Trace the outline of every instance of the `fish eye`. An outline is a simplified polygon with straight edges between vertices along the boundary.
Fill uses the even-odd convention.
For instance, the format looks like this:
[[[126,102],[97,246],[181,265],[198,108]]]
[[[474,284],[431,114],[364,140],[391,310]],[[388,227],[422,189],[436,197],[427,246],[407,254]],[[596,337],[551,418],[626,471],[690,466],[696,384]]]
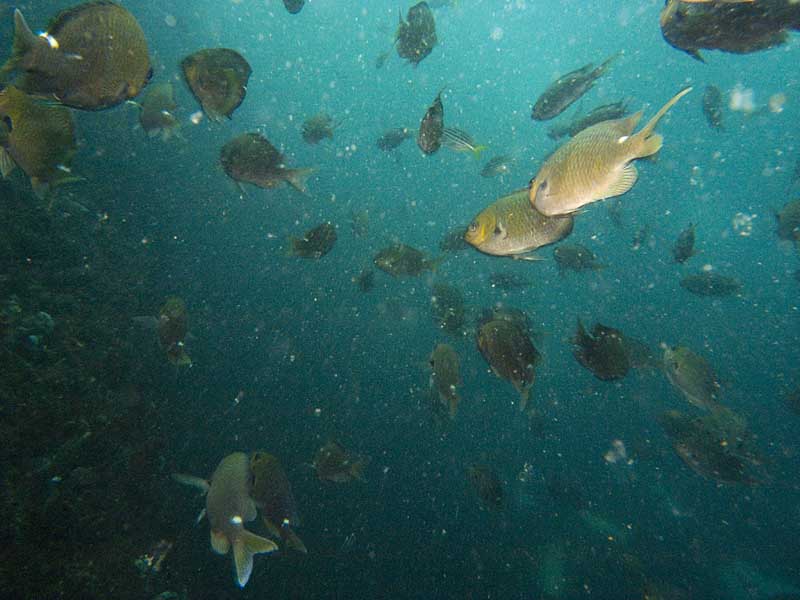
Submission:
[[[543,180],[539,186],[539,191],[544,192],[547,190],[548,185],[548,181],[547,180]]]
[[[469,224],[468,229],[471,232],[476,232],[478,228],[478,225],[476,221],[474,221]]]

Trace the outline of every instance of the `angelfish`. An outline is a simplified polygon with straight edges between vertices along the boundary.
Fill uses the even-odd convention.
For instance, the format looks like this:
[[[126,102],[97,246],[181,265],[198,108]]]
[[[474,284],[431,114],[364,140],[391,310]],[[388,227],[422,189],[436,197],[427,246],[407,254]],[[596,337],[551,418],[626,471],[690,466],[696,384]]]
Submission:
[[[639,132],[632,133],[643,115],[641,110],[629,117],[601,122],[582,131],[555,151],[546,161],[530,184],[529,193],[530,203],[541,213],[547,216],[569,214],[588,204],[604,199],[624,194],[632,188],[638,176],[634,161],[639,158],[650,156],[659,151],[663,143],[662,135],[652,133],[658,122],[675,103],[693,88],[688,87],[677,94],[662,107]]]
[[[206,513],[211,527],[210,534],[212,548],[216,553],[224,555],[232,548],[238,586],[243,588],[247,583],[252,572],[254,554],[272,552],[278,549],[276,544],[245,529],[243,524],[254,520],[257,515],[256,505],[251,496],[252,481],[249,456],[241,452],[235,452],[223,458],[208,481],[197,477],[180,474],[172,475],[176,481],[199,488],[206,493]]]

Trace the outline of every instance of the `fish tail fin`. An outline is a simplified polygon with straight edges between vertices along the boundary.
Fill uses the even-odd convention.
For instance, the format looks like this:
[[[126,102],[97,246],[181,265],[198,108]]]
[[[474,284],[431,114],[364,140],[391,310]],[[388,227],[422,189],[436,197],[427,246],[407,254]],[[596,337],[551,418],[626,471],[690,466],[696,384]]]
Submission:
[[[519,407],[519,412],[525,412],[528,404],[530,392],[530,387],[521,387],[519,391],[520,396]]]
[[[307,193],[306,182],[309,176],[315,172],[317,168],[309,167],[310,168],[287,169],[286,174],[286,182],[301,193],[305,194]]]
[[[4,82],[8,78],[8,74],[14,71],[25,54],[35,47],[39,39],[32,31],[29,27],[24,17],[19,9],[15,9],[14,14],[15,31],[14,33],[11,57],[7,61],[0,69],[0,82]]]
[[[253,555],[260,553],[269,553],[277,550],[277,546],[274,542],[243,529],[240,534],[233,544],[234,560],[238,585],[243,588],[247,583],[252,572],[253,564]]]
[[[694,89],[690,86],[680,91],[667,102],[650,120],[637,135],[638,137],[646,143],[652,132],[660,120],[668,110],[684,96]]]
[[[480,145],[473,147],[471,151],[473,155],[473,156],[476,160],[480,160],[481,155],[484,150],[488,149],[488,146],[484,145]]]
[[[304,554],[307,554],[307,549],[304,543],[290,527],[284,526],[282,529],[283,537],[287,547]]]

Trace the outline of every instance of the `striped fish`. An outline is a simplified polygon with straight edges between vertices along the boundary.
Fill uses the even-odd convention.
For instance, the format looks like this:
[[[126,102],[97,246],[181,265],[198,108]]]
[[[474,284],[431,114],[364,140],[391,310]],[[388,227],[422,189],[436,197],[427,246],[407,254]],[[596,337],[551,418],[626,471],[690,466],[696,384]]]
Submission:
[[[445,127],[442,134],[442,144],[446,147],[457,152],[471,152],[476,159],[480,159],[480,153],[488,147],[483,145],[476,145],[470,134],[457,128],[451,127]]]

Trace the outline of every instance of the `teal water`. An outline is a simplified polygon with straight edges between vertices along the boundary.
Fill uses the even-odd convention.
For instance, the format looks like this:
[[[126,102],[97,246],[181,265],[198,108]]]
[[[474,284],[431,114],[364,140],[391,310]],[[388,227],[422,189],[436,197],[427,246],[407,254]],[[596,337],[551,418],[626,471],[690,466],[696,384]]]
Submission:
[[[439,46],[415,69],[393,54],[379,71],[374,60],[391,45],[399,5],[379,0],[310,1],[298,15],[288,15],[280,1],[195,3],[125,2],[147,34],[157,80],[175,83],[182,137],[165,143],[138,130],[136,108],[127,105],[98,113],[76,112],[80,144],[73,168],[87,180],[59,190],[53,208],[36,205],[48,227],[79,227],[39,234],[76,245],[75,264],[106,265],[81,314],[111,313],[127,371],[117,379],[135,385],[146,406],[123,445],[107,432],[109,453],[147,445],[149,461],[141,495],[108,483],[130,479],[118,460],[81,455],[62,467],[64,476],[79,466],[95,469],[96,523],[118,541],[113,561],[99,551],[92,559],[110,597],[150,598],[166,590],[187,598],[641,598],[759,599],[800,597],[798,441],[800,419],[783,400],[798,384],[798,249],[776,237],[774,213],[800,192],[792,176],[798,157],[798,37],[775,50],[739,56],[707,51],[704,65],[667,45],[658,28],[659,2],[465,0],[435,11]],[[578,105],[579,110],[625,98],[647,118],[686,84],[696,86],[658,125],[666,143],[655,161],[639,161],[640,180],[621,201],[621,227],[600,202],[579,215],[570,242],[591,246],[606,269],[560,275],[548,247],[539,262],[508,261],[464,250],[418,278],[396,279],[377,271],[375,289],[363,295],[352,281],[380,249],[397,239],[435,255],[444,232],[467,223],[494,198],[525,186],[556,144],[545,135],[551,124],[531,121],[529,107],[555,77],[623,50],[623,54]],[[570,341],[577,319],[608,324],[653,346],[684,344],[709,359],[720,378],[724,403],[746,418],[767,461],[770,483],[756,487],[717,484],[694,473],[679,459],[655,417],[665,410],[693,411],[661,372],[633,373],[618,382],[600,382],[574,360]],[[173,471],[208,476],[225,454],[259,448],[279,456],[293,486],[308,556],[288,552],[256,557],[253,575],[244,591],[235,587],[231,558],[212,554],[206,523],[193,524],[203,499],[169,480]],[[474,323],[481,310],[499,303],[524,310],[542,336],[535,341],[543,356],[530,400],[539,412],[534,421],[517,412],[514,388],[491,373],[475,347]],[[198,106],[180,77],[179,62],[189,52],[218,45],[236,49],[254,68],[244,102],[227,123],[190,122]],[[414,128],[442,87],[446,124],[463,128],[494,154],[513,153],[517,160],[505,178],[480,178],[480,161],[447,150],[424,158],[411,139],[390,155],[375,148],[375,139],[394,126]],[[237,134],[258,130],[285,152],[289,166],[316,166],[305,196],[290,189],[238,188],[218,166],[219,147]],[[150,333],[129,325],[132,317],[155,314],[169,295],[180,295],[189,307],[192,367],[175,373]],[[456,420],[443,430],[430,417],[427,358],[437,342],[449,342],[461,356],[462,400]],[[309,465],[316,450],[331,438],[370,458],[365,480],[341,485],[318,480]],[[725,130],[711,130],[701,112],[702,90],[713,83],[728,97],[737,86],[752,90],[758,107],[780,92],[788,98],[782,112],[725,110]],[[431,284],[437,280],[460,287],[467,303],[469,323],[462,337],[440,332],[430,314]],[[678,280],[708,264],[744,284],[739,296],[706,299],[685,292]],[[327,220],[338,226],[339,240],[330,254],[315,262],[287,256],[288,240]],[[496,514],[483,510],[464,473],[473,462],[490,464],[504,482],[506,509]],[[28,474],[66,438],[64,420],[42,422],[42,444],[5,456]],[[41,571],[30,597],[55,597],[56,577],[76,579],[62,597],[104,597],[67,566]],[[10,40],[13,8],[19,7],[36,30],[68,3],[33,1],[14,6],[0,1],[0,40]],[[322,109],[343,122],[332,139],[311,147],[299,135],[302,121]],[[87,562],[95,542],[85,536],[94,519],[88,515],[45,554],[51,562],[78,545]],[[138,574],[133,562],[162,537],[175,544],[159,573]],[[688,223],[696,223],[699,254],[682,266],[671,262],[671,244]],[[493,271],[514,272],[533,284],[504,294],[486,283]],[[615,439],[624,441],[632,462],[611,464],[603,458]],[[15,597],[25,596],[11,556],[3,573]],[[369,214],[369,235],[357,238],[350,229],[353,213]],[[17,531],[14,544],[36,547],[35,527]],[[116,501],[128,507],[121,522],[101,518]],[[649,235],[642,249],[632,250],[634,235],[645,226]],[[75,421],[97,409],[78,401],[72,414]],[[101,383],[108,374],[107,362],[88,367]],[[54,244],[42,252],[44,264],[61,251]],[[37,306],[59,318],[58,310],[39,300]],[[75,201],[89,210],[68,216]],[[115,270],[114,252],[128,256]]]

